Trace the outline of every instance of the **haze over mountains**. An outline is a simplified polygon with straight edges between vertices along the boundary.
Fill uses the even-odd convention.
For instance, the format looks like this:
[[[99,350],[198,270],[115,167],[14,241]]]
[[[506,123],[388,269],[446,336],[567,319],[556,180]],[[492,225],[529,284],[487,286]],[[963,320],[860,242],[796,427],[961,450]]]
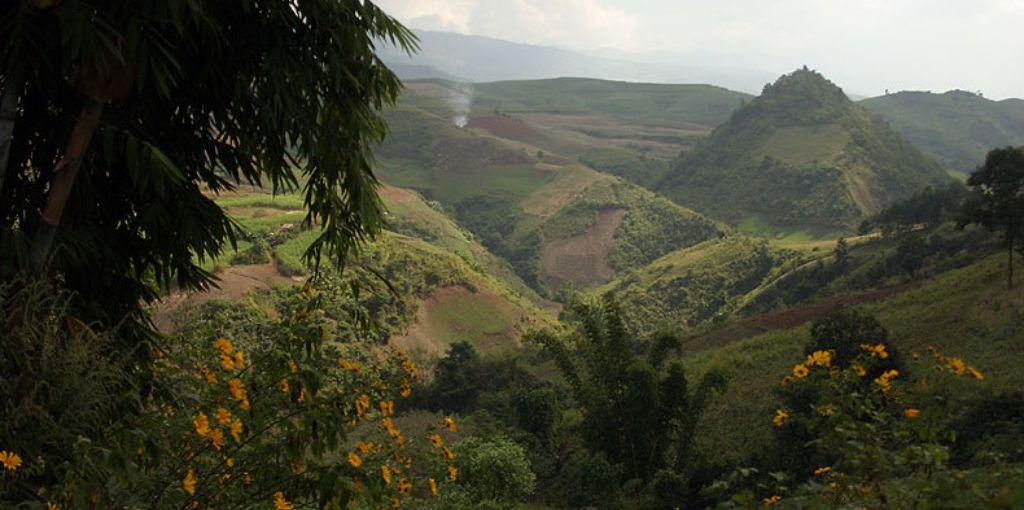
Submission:
[[[776,77],[775,73],[751,69],[722,67],[692,66],[682,63],[658,62],[637,62],[619,58],[597,56],[553,47],[518,43],[480,36],[434,31],[416,30],[421,45],[418,53],[411,57],[391,46],[384,46],[381,55],[404,78],[423,78],[422,68],[410,68],[409,65],[424,66],[436,69],[436,77],[455,76],[467,81],[480,82],[568,77],[583,77],[640,82],[665,83],[707,83],[754,94]]]

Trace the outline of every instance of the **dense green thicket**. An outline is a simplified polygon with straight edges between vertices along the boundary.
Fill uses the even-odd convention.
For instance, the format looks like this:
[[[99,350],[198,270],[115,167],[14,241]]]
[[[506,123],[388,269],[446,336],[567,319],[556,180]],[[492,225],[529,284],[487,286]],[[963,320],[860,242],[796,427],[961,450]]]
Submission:
[[[619,148],[609,147],[592,147],[584,150],[578,157],[580,162],[594,169],[620,177],[635,184],[646,187],[650,187],[660,180],[670,166],[670,162],[667,160]]]
[[[305,2],[300,6],[250,1],[237,5],[180,1],[149,3],[76,0],[64,2],[5,2],[0,9],[0,74],[6,103],[15,106],[2,117],[14,127],[0,173],[0,225],[3,254],[0,273],[7,280],[20,270],[52,275],[75,292],[72,305],[84,319],[113,327],[127,318],[144,330],[143,306],[171,287],[203,288],[212,280],[197,262],[217,256],[236,240],[234,224],[203,190],[224,191],[243,183],[304,190],[305,223],[322,226],[306,256],[311,261],[343,259],[353,247],[380,230],[381,212],[369,150],[386,132],[380,109],[396,100],[401,84],[376,55],[374,40],[386,39],[404,49],[412,49],[414,36],[370,1]]]

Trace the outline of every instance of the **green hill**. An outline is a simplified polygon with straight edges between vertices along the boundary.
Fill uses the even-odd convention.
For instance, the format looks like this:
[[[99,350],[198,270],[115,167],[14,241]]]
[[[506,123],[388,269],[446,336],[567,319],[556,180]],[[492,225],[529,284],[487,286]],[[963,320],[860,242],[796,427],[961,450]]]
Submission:
[[[417,106],[430,101],[416,98],[388,112],[392,133],[376,154],[381,162],[378,175],[389,184],[414,189],[428,199],[437,201],[494,253],[510,261],[518,274],[536,290],[551,293],[566,284],[589,286],[603,283],[617,272],[639,266],[673,250],[693,245],[720,234],[720,225],[637,186],[563,158],[544,153],[528,141],[499,137],[475,129],[455,127],[447,118]]]
[[[849,100],[841,89],[816,72],[804,69],[784,76],[764,89],[762,94],[733,113],[728,122],[716,128],[706,142],[680,159],[655,188],[678,202],[705,214],[736,224],[754,219],[770,225],[815,226],[828,228],[849,227],[862,218],[928,185],[948,179],[941,167],[923,155],[873,114]]]
[[[486,250],[471,234],[413,191],[387,186],[379,191],[387,209],[387,233],[365,247],[340,276],[329,271],[323,286],[342,308],[350,297],[344,290],[350,280],[360,281],[363,286],[361,302],[383,327],[380,340],[430,357],[442,354],[453,341],[469,341],[485,352],[503,352],[519,347],[520,322],[547,323],[552,317],[537,307],[550,305],[519,279],[508,263]],[[216,200],[246,232],[236,251],[206,266],[218,273],[221,289],[190,298],[195,302],[204,302],[209,298],[244,299],[249,291],[299,284],[309,272],[301,256],[319,233],[302,229],[302,201],[300,195],[270,195],[257,190],[220,197]]]
[[[923,356],[922,366],[914,370],[929,370],[926,346],[933,345],[948,355],[962,357],[986,375],[986,381],[977,391],[981,394],[1020,389],[1024,383],[1024,374],[1017,368],[1024,360],[1019,344],[1024,325],[1022,294],[1018,289],[1007,291],[1004,284],[1006,266],[1002,256],[997,253],[967,267],[942,274],[917,287],[864,307],[890,331],[892,344],[909,359],[916,352]],[[699,340],[687,343],[685,356],[688,366],[699,372],[717,368],[726,373],[731,383],[725,393],[711,404],[701,426],[705,433],[697,441],[711,464],[748,462],[751,456],[768,450],[773,438],[771,418],[779,401],[773,391],[782,376],[791,371],[794,359],[800,359],[809,337],[807,325],[799,325],[731,341],[724,346],[713,340],[703,344]]]
[[[702,126],[712,128],[727,120],[732,112],[753,96],[710,85],[636,83],[580,78],[559,78],[544,80],[507,81],[479,84],[474,87],[476,101],[484,107],[496,107],[504,111],[515,112],[521,110],[544,111],[564,111],[571,110],[594,111],[614,115],[648,124],[659,123],[675,127]]]
[[[639,269],[628,271],[602,287],[600,291],[613,291],[621,304],[627,321],[642,333],[649,333],[663,326],[673,330],[694,327],[716,317],[722,317],[735,311],[744,296],[768,280],[790,261],[798,257],[798,252],[774,248],[765,241],[735,236],[705,242],[695,246],[672,252]]]
[[[523,142],[546,154],[549,159],[575,159],[590,167],[647,186],[659,179],[682,150],[691,149],[751,96],[708,85],[680,85],[633,83],[577,78],[561,78],[545,80],[513,81],[469,85],[442,80],[421,80],[407,82],[403,103],[444,117],[455,118],[455,104],[468,119],[468,127],[476,132],[516,142]]]
[[[906,91],[863,100],[859,104],[875,112],[887,120],[894,128],[928,155],[949,169],[968,174],[984,161],[985,154],[994,147],[1024,145],[1024,101],[1017,99],[994,101],[969,92],[956,90],[938,94],[927,92]]]

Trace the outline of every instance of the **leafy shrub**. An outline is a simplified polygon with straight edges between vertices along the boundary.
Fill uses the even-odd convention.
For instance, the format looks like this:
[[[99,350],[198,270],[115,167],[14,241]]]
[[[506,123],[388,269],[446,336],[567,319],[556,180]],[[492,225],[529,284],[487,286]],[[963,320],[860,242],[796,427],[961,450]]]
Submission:
[[[472,437],[455,444],[454,450],[463,474],[458,484],[477,501],[515,502],[523,500],[533,493],[536,479],[522,447],[510,440],[501,438],[488,440],[477,437]]]
[[[22,289],[3,287],[3,321],[12,328],[5,334],[0,363],[5,419],[0,427],[0,446],[7,461],[17,454],[22,464],[6,468],[0,482],[0,501],[5,506],[54,504],[70,508],[155,508],[271,506],[345,506],[358,502],[378,505],[393,498],[412,497],[407,440],[393,422],[393,402],[409,395],[418,376],[415,365],[398,353],[375,352],[358,343],[358,337],[339,339],[324,332],[342,330],[336,323],[345,321],[352,332],[362,331],[360,316],[331,317],[318,308],[320,290],[309,286],[292,298],[293,314],[270,313],[253,303],[215,304],[199,309],[182,332],[165,343],[152,343],[153,361],[145,366],[119,361],[108,348],[117,332],[96,332],[66,313],[67,294],[33,284]]]

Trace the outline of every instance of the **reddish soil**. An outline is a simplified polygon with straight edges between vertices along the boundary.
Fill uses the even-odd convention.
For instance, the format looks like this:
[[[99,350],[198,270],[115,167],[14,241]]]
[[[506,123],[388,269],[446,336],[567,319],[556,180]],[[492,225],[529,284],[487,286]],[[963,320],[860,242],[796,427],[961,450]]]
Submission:
[[[598,285],[607,281],[615,274],[606,257],[614,244],[614,236],[626,212],[624,209],[608,209],[600,212],[596,223],[588,228],[586,232],[572,237],[551,242],[543,249],[541,260],[542,275],[550,288],[555,289],[568,282],[584,286]]]
[[[826,299],[806,306],[743,320],[719,330],[689,338],[684,341],[684,350],[696,351],[723,346],[732,342],[771,331],[783,329],[791,329],[823,317],[838,304],[859,305],[882,301],[918,286],[918,282],[868,291],[856,294]]]
[[[490,133],[495,136],[512,139],[520,139],[541,136],[538,132],[531,127],[516,119],[499,116],[483,116],[469,119],[467,127],[477,129],[482,129]]]
[[[173,330],[172,313],[183,305],[198,305],[214,299],[223,299],[234,300],[244,298],[250,291],[284,285],[294,285],[296,281],[279,273],[273,261],[265,264],[232,266],[217,273],[219,288],[213,288],[200,292],[174,292],[155,305],[153,313],[153,320],[158,330],[167,333]]]
[[[406,189],[385,185],[377,189],[382,198],[397,203],[412,201],[417,200],[416,194]]]

